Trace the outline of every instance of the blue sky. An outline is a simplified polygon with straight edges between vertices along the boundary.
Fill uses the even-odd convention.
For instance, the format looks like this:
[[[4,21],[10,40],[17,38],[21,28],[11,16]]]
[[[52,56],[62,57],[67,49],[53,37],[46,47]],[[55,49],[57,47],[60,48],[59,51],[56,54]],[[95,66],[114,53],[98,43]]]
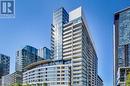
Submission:
[[[128,0],[16,0],[16,18],[14,19],[0,19],[0,53],[6,54],[7,55],[11,57],[11,73],[15,71],[15,57],[16,51],[22,48],[26,45],[31,45],[37,48],[43,47],[45,46],[50,47],[50,25],[52,22],[52,15],[53,11],[60,7],[64,7],[68,12],[80,6],[84,7],[84,11],[89,27],[91,33],[96,47],[98,58],[98,72],[99,74],[102,78],[104,82],[104,86],[112,86],[113,74],[113,45],[112,41],[113,35],[112,37],[113,27],[113,17],[114,13],[120,10],[129,6],[130,6],[130,1]]]

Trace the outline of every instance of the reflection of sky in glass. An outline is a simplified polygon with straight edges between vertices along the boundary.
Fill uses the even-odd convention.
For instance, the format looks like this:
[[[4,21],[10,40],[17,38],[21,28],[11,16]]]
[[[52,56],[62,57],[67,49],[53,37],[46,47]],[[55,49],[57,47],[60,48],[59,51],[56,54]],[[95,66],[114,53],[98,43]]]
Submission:
[[[119,43],[120,45],[129,44],[130,42],[130,11],[126,11],[122,13],[120,13],[119,22]]]
[[[130,43],[128,46],[128,64],[130,67]]]
[[[124,46],[120,46],[118,49],[118,67],[121,67],[125,65],[123,64],[124,62],[123,63],[124,59]]]
[[[57,60],[62,59],[62,30],[63,28],[62,27],[65,22],[68,21],[68,15],[64,9],[62,8],[61,8],[57,10],[53,13],[53,18],[54,32],[54,59]]]

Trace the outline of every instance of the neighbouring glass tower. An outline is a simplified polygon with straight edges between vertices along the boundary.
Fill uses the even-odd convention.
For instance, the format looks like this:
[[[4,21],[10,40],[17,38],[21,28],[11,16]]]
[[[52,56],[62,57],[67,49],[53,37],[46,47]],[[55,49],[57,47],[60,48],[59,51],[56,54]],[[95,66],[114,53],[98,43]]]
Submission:
[[[0,54],[0,86],[2,85],[2,76],[4,76],[8,74],[9,74],[10,70],[10,57],[3,54]]]
[[[116,13],[115,12],[114,21],[114,86],[126,86],[126,79],[127,75],[130,71],[130,8],[127,8],[123,10]]]
[[[44,47],[39,49],[38,50],[38,56],[39,56],[45,60],[50,59],[51,59],[51,50],[46,47]]]
[[[10,57],[3,54],[0,54],[0,80],[2,76],[9,74],[10,70]]]
[[[62,46],[63,45],[62,42],[63,28],[63,24],[67,23],[69,20],[69,16],[65,9],[62,7],[58,9],[59,10],[54,11],[53,16],[53,22],[51,30],[51,45],[52,55],[55,61],[56,60],[61,60],[62,58],[62,51],[63,53]]]
[[[42,60],[42,58],[38,56],[38,49],[35,48],[31,46],[28,45],[26,46],[22,49],[17,51],[16,56],[16,71],[24,71],[24,68],[28,65],[34,62],[36,62],[40,60]]]

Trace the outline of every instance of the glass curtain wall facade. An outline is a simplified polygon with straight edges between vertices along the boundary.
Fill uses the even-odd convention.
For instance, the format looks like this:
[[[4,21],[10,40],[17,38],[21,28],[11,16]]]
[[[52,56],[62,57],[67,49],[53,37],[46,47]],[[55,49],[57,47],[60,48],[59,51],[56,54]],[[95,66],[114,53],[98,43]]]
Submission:
[[[118,80],[122,78],[120,78],[118,79],[119,76],[117,76],[121,74],[118,74],[120,68],[125,67],[123,68],[128,67],[130,67],[130,8],[126,8],[128,9],[125,9],[121,11],[116,13],[114,19],[114,86],[125,86],[125,80],[120,82],[117,82],[121,80]],[[123,84],[120,83],[124,82],[123,83]]]
[[[1,80],[2,76],[9,74],[10,70],[10,57],[3,54],[0,54],[0,78]]]
[[[50,59],[51,59],[51,50],[46,47],[38,49],[38,56],[39,56],[45,60]]]
[[[62,60],[62,51],[63,53],[62,46],[62,40],[63,28],[63,24],[67,23],[69,20],[69,16],[65,9],[63,8],[61,8],[57,10],[53,13],[53,24],[51,30],[51,47],[52,53],[54,60]]]
[[[18,51],[17,50],[16,57],[16,71],[24,71],[24,67],[25,67],[30,64],[37,61],[42,60],[42,58],[37,55],[38,51],[37,49],[31,46],[25,46],[24,48]]]

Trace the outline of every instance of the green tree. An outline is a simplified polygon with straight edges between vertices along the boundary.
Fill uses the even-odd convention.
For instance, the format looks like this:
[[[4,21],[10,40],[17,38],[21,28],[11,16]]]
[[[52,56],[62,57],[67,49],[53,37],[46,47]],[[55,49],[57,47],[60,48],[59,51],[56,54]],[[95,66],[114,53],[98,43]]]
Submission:
[[[25,86],[32,86],[29,84],[25,84],[27,85],[22,85]]]
[[[43,83],[43,86],[47,86],[47,83]]]
[[[126,79],[126,86],[130,86],[130,72],[129,72]]]
[[[37,85],[38,86],[40,86],[39,82]]]
[[[13,84],[10,86],[23,86],[21,84],[17,83]]]

